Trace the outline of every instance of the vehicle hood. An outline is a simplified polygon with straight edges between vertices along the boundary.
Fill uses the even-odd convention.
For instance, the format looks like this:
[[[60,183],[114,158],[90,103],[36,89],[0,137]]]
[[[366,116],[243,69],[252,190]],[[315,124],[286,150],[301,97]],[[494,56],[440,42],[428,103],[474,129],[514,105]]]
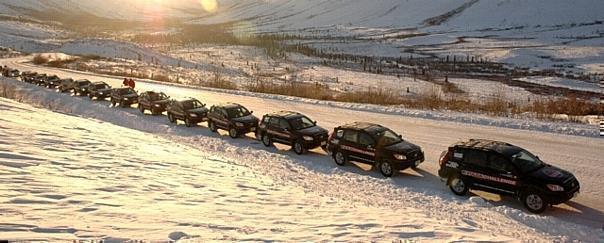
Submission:
[[[395,153],[399,153],[406,154],[413,151],[417,151],[421,149],[420,147],[416,145],[406,141],[402,141],[402,142],[391,145],[385,147],[385,149],[391,151]]]
[[[327,130],[322,128],[318,126],[315,126],[311,127],[299,130],[297,131],[304,135],[308,135],[312,136],[316,135],[323,134],[327,133]]]
[[[193,113],[200,114],[209,112],[208,111],[208,109],[204,107],[199,107],[201,108],[192,109],[188,110],[188,112]],[[160,103],[158,102],[157,102],[155,103]]]
[[[573,174],[567,171],[551,165],[547,165],[543,167],[530,173],[530,176],[541,181],[543,181],[547,183],[554,183],[561,184],[565,181],[571,177],[573,177]]]
[[[242,117],[236,118],[231,119],[236,122],[240,122],[249,124],[250,123],[258,123],[258,118],[253,115],[250,114],[250,115]]]

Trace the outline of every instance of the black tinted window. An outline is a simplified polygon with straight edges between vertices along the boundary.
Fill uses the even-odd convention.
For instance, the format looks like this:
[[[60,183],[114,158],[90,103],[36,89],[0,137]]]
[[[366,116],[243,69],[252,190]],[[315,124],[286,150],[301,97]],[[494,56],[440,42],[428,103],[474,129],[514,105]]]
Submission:
[[[465,156],[464,162],[474,165],[483,167],[487,167],[487,155],[485,152],[476,150],[468,150],[465,155],[464,158]]]
[[[375,146],[375,143],[371,136],[365,133],[359,133],[359,144],[363,145],[364,146]]]
[[[506,172],[512,172],[513,168],[512,164],[510,164],[508,160],[503,157],[503,156],[495,154],[490,154],[489,157],[489,168],[490,168],[497,171]]]

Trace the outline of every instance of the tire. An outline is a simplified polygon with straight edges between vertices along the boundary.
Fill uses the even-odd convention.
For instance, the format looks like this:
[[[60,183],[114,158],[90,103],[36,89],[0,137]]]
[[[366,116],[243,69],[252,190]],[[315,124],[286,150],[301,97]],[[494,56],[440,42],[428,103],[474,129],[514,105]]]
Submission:
[[[295,141],[293,146],[292,147],[295,153],[299,155],[301,155],[305,153],[306,151],[306,149],[300,140],[296,140],[298,141]]]
[[[387,162],[380,162],[378,166],[379,166],[379,170],[382,175],[386,177],[391,177],[394,175],[395,171],[391,163]]]
[[[218,130],[214,122],[210,121],[208,121],[208,125],[211,132],[217,132]]]
[[[543,198],[542,194],[535,190],[528,190],[527,192],[523,193],[522,201],[526,209],[532,213],[537,214],[543,213],[546,209],[548,205],[547,201]]]
[[[347,155],[342,152],[338,150],[338,151],[335,152],[333,156],[334,160],[334,161],[337,165],[342,166],[346,165],[348,163],[348,159]]]
[[[93,95],[89,93],[88,96],[90,99],[91,101],[93,99]]]
[[[114,99],[111,99],[111,103],[112,107],[115,107],[116,105],[116,103]]]
[[[191,127],[195,124],[192,124],[188,117],[185,117],[184,121],[186,126],[189,127]]]
[[[234,139],[239,137],[239,135],[236,129],[234,128],[230,128],[229,131],[229,136]]]
[[[145,112],[145,110],[143,106],[139,103],[138,106],[139,111],[144,114]]]
[[[271,139],[267,134],[263,134],[261,137],[262,142],[264,146],[269,147],[273,145],[273,143]]]
[[[176,123],[176,120],[172,114],[168,112],[167,115],[168,119],[170,122],[171,123]]]
[[[448,181],[448,184],[451,191],[455,194],[459,196],[463,196],[466,195],[469,190],[469,188],[465,182],[458,176],[451,176]]]

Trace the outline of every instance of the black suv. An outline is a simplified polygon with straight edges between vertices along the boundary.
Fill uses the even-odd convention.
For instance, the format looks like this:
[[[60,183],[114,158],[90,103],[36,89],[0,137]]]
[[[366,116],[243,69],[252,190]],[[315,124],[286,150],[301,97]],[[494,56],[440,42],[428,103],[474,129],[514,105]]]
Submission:
[[[53,88],[51,89],[57,88],[55,87],[59,85],[61,79],[56,75],[52,75],[45,78],[43,84],[41,84],[47,88]]]
[[[208,125],[211,131],[215,132],[221,129],[228,131],[231,138],[236,138],[250,132],[256,132],[258,125],[258,118],[252,115],[253,111],[250,111],[242,105],[234,103],[222,103],[224,104],[215,105],[210,108]]]
[[[88,92],[88,86],[92,83],[88,80],[84,80],[86,79],[82,80],[79,80],[72,82],[70,87],[69,88],[69,89],[74,95],[79,96],[83,96],[87,94]]]
[[[73,85],[74,81],[74,80],[70,78],[65,78],[67,79],[62,79],[57,87],[57,90],[62,93],[70,91]]]
[[[208,109],[207,109],[205,104],[201,103],[198,99],[191,98],[186,100],[178,101],[171,101],[167,108],[167,114],[168,118],[171,123],[175,123],[179,120],[183,120],[187,127],[191,127],[199,123],[207,120]]]
[[[120,104],[118,105],[123,108],[128,107],[134,104],[138,103],[138,95],[134,89],[130,88],[116,88],[111,91],[110,100],[112,106],[116,106],[116,104]]]
[[[406,169],[410,167],[415,168],[424,161],[424,154],[420,147],[402,139],[402,137],[391,130],[387,128],[377,124],[357,122],[341,126],[335,128],[328,141],[328,151],[333,155],[336,165],[344,165],[350,160],[373,165],[386,177],[391,177],[398,171]]]
[[[44,83],[44,82],[47,77],[47,75],[45,74],[37,74],[31,78],[29,83],[31,83],[39,86]]]
[[[19,77],[21,74],[19,70],[15,69],[8,69],[3,71],[7,74],[4,75],[7,77],[13,77],[11,78]]]
[[[32,83],[32,78],[36,76],[37,74],[36,72],[28,71],[24,71],[26,72],[21,73],[21,80],[24,82]]]
[[[163,113],[166,109],[168,104],[170,103],[169,96],[168,96],[162,92],[147,91],[140,94],[139,97],[138,109],[143,113],[147,110],[150,110],[153,115],[158,115]]]
[[[91,83],[88,87],[88,97],[92,100],[94,97],[98,100],[104,100],[111,95],[112,88],[109,85],[104,82],[93,82],[95,83]]]
[[[298,154],[302,154],[311,149],[327,145],[328,131],[318,126],[315,121],[313,121],[306,116],[296,112],[286,111],[281,111],[274,113],[268,114],[263,117],[258,128],[257,136],[266,147],[271,146],[273,142],[291,145],[293,150]]]
[[[478,189],[504,195],[511,195],[522,201],[524,205],[530,212],[537,213],[543,212],[547,206],[563,203],[576,196],[580,189],[579,182],[571,173],[543,162],[538,157],[519,147],[507,143],[495,141],[478,139],[471,139],[467,141],[458,142],[442,153],[439,162],[440,166],[439,176],[445,180],[454,194],[465,195],[469,189]]]

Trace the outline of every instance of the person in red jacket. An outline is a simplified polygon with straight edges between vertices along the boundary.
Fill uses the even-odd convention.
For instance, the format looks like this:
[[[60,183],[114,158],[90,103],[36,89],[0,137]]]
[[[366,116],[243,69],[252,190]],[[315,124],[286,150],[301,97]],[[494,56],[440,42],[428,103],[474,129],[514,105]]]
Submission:
[[[133,90],[135,87],[135,81],[132,79],[130,79],[129,81],[129,85]]]
[[[124,85],[122,86],[129,86],[129,80],[126,78],[124,78],[124,80],[122,84]]]

